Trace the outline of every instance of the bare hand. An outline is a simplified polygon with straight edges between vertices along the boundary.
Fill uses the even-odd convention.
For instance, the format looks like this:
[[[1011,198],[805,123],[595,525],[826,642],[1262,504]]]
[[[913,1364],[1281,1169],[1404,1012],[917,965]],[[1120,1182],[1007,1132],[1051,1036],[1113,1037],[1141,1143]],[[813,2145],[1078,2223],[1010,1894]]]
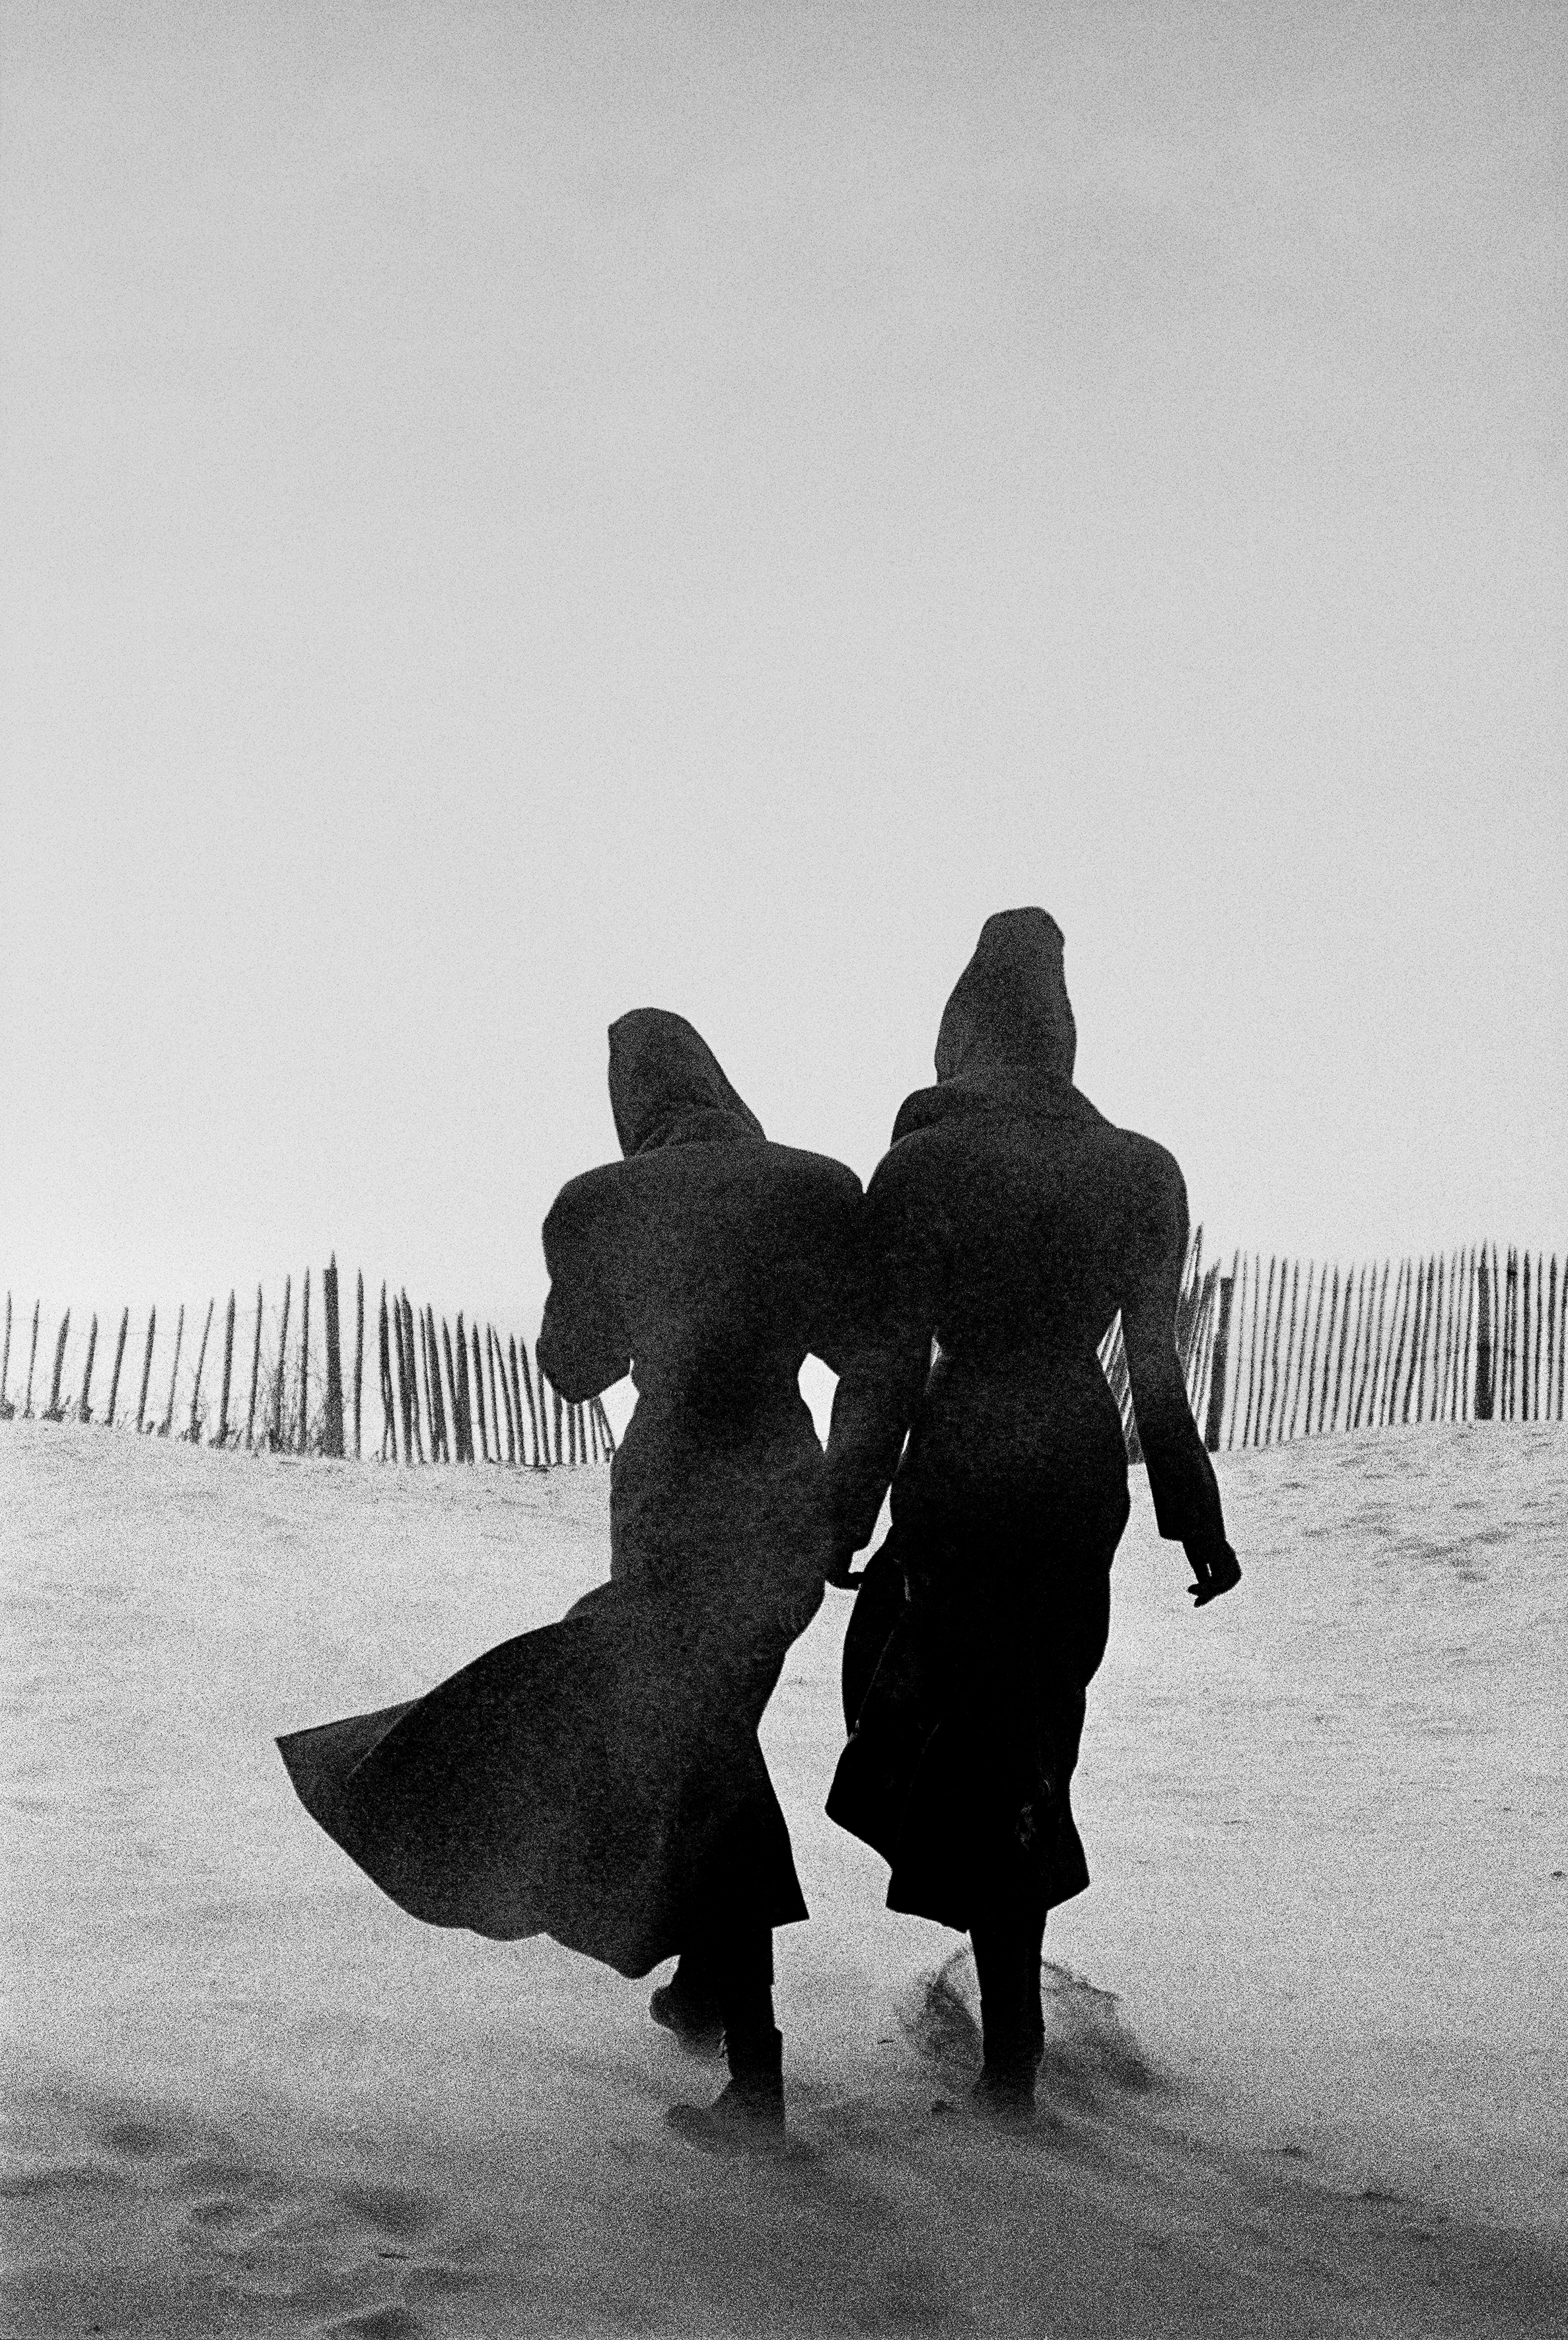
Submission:
[[[1186,1555],[1196,1581],[1188,1588],[1196,1607],[1200,1607],[1228,1591],[1240,1582],[1242,1572],[1235,1553],[1226,1543],[1205,1550],[1189,1548]]]

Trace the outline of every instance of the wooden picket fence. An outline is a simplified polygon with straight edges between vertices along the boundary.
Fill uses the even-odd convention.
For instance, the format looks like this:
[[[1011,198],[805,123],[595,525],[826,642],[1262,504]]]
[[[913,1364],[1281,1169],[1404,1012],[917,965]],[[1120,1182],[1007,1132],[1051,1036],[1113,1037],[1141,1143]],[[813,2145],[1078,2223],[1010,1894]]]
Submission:
[[[215,1305],[209,1301],[187,1405],[178,1382],[185,1324],[183,1305],[176,1321],[167,1399],[161,1419],[148,1410],[157,1327],[155,1306],[147,1319],[135,1412],[118,1408],[131,1312],[122,1312],[105,1407],[96,1417],[91,1401],[99,1324],[93,1316],[78,1393],[61,1396],[71,1318],[68,1308],[56,1332],[48,1399],[37,1418],[55,1423],[68,1419],[235,1449],[361,1458],[366,1359],[364,1278],[357,1275],[351,1377],[345,1381],[335,1257],[322,1275],[325,1365],[311,1355],[311,1272],[303,1277],[296,1353],[289,1345],[293,1277],[286,1277],[275,1343],[264,1357],[265,1307],[258,1284],[243,1426],[233,1378],[237,1295],[227,1297],[215,1423],[204,1373]],[[563,1401],[528,1342],[457,1315],[455,1332],[429,1305],[415,1311],[406,1293],[382,1284],[376,1331],[382,1423],[379,1458],[406,1463],[481,1462],[536,1469],[595,1463],[612,1455],[616,1441],[601,1402]],[[14,1419],[19,1409],[8,1393],[13,1315],[9,1292],[0,1365],[0,1420]],[[35,1304],[21,1413],[31,1419],[41,1319]]]
[[[1182,1283],[1176,1335],[1193,1413],[1210,1452],[1424,1421],[1563,1420],[1568,1274],[1560,1278],[1559,1258],[1485,1244],[1416,1259],[1350,1266],[1272,1256],[1234,1254],[1228,1270],[1202,1264],[1203,1228],[1194,1234]],[[1119,1318],[1101,1345],[1100,1359],[1122,1413],[1129,1453],[1137,1460],[1139,1450]]]
[[[1484,1244],[1424,1259],[1340,1265],[1244,1254],[1204,1267],[1201,1226],[1188,1248],[1175,1335],[1192,1411],[1210,1452],[1414,1422],[1563,1420],[1568,1261]],[[131,1313],[122,1312],[105,1408],[95,1417],[91,1398],[99,1334],[93,1316],[78,1393],[62,1397],[71,1311],[57,1326],[44,1422],[77,1421],[243,1450],[362,1457],[366,1343],[364,1277],[357,1276],[352,1372],[345,1383],[335,1258],[323,1273],[324,1367],[311,1357],[311,1274],[303,1278],[296,1357],[289,1344],[293,1279],[286,1277],[275,1344],[266,1344],[263,1293],[257,1287],[243,1428],[233,1382],[237,1295],[227,1297],[215,1425],[203,1376],[216,1304],[209,1301],[187,1403],[179,1387],[185,1311],[178,1310],[164,1412],[149,1413],[157,1310],[147,1316],[135,1412],[117,1410]],[[616,1451],[601,1401],[566,1402],[549,1382],[534,1344],[457,1315],[455,1326],[382,1284],[375,1334],[382,1419],[378,1458],[407,1464],[488,1462],[536,1469],[599,1463]],[[1134,1461],[1141,1454],[1118,1317],[1098,1351]],[[7,1293],[0,1377],[0,1422],[19,1413],[8,1393],[14,1309]],[[22,1416],[33,1417],[40,1306],[34,1306]]]

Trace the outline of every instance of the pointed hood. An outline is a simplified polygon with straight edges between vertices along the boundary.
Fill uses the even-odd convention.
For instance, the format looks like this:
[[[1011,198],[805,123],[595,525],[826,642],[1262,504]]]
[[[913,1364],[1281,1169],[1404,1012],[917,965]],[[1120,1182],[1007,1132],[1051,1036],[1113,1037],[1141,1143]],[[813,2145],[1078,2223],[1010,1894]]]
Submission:
[[[1077,1034],[1065,981],[1063,933],[1047,911],[1032,907],[995,913],[986,920],[974,953],[952,991],[943,1013],[934,1056],[938,1085],[907,1098],[895,1125],[894,1142],[918,1129],[972,1111],[1010,1110],[1029,1115],[1092,1115],[1095,1111],[1072,1086]]]
[[[1007,1070],[1023,1070],[1065,1084],[1071,1082],[1076,1054],[1076,1026],[1065,985],[1063,933],[1042,908],[1027,907],[997,913],[986,919],[975,951],[946,1005],[936,1046],[935,1063],[939,1082]]]
[[[763,1127],[729,1083],[710,1049],[689,1021],[672,1011],[642,1007],[624,1015],[610,1026],[609,1088],[618,1138],[627,1158],[665,1145],[763,1140]]]

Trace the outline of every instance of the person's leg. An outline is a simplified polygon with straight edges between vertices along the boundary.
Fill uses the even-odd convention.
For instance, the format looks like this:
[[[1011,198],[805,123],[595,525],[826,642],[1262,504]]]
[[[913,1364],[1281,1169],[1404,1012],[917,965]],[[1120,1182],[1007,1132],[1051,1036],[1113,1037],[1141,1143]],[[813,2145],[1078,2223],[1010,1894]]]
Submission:
[[[653,2020],[670,2032],[688,2051],[703,2057],[718,2053],[725,2025],[719,2000],[719,1972],[712,1941],[703,1938],[683,1948],[671,1980],[654,1988],[649,2008]]]
[[[717,1992],[729,2074],[729,2083],[713,2107],[676,2106],[668,2117],[672,2125],[697,2143],[724,2146],[772,2145],[783,2140],[782,2038],[774,2020],[772,1938],[769,1927],[753,1923],[724,1930],[713,1938]]]
[[[1037,2070],[1043,2054],[1044,2027],[1041,2002],[1041,1965],[1045,1923],[1044,1896],[1037,1888],[999,1894],[973,1925],[971,1938],[980,1990],[984,2066],[974,2094],[984,2109],[1025,2115],[1033,2107]]]

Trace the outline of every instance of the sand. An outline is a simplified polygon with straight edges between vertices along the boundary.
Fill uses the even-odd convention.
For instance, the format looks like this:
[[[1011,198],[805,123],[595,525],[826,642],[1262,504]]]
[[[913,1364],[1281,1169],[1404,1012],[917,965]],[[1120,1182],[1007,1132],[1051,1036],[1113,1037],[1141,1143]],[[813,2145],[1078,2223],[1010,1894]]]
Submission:
[[[1190,1614],[1180,1552],[1158,1542],[1141,1479],[1117,1569],[1112,1647],[1092,1698],[1078,1802],[1096,1884],[1050,1924],[1048,2115],[1027,2138],[999,2137],[973,2120],[974,1978],[958,1937],[882,1911],[883,1866],[820,1814],[840,1740],[836,1672],[848,1602],[837,1595],[794,1652],[764,1730],[814,1917],[778,1946],[793,2147],[781,2166],[714,2163],[664,2128],[665,2106],[718,2087],[650,2024],[640,1988],[541,1941],[504,1947],[418,1927],[384,1900],[305,1818],[271,1744],[274,1732],[410,1694],[503,1635],[556,1613],[607,1566],[607,1479],[246,1459],[75,1426],[0,1428],[4,1618],[6,2094],[0,2329],[19,2334],[1026,2333],[1030,2335],[1505,2334],[1561,2329],[1568,2277],[1568,1759],[1563,1714],[1568,1441],[1555,1426],[1420,1429],[1222,1458],[1222,1487],[1247,1581],[1228,1601]]]

